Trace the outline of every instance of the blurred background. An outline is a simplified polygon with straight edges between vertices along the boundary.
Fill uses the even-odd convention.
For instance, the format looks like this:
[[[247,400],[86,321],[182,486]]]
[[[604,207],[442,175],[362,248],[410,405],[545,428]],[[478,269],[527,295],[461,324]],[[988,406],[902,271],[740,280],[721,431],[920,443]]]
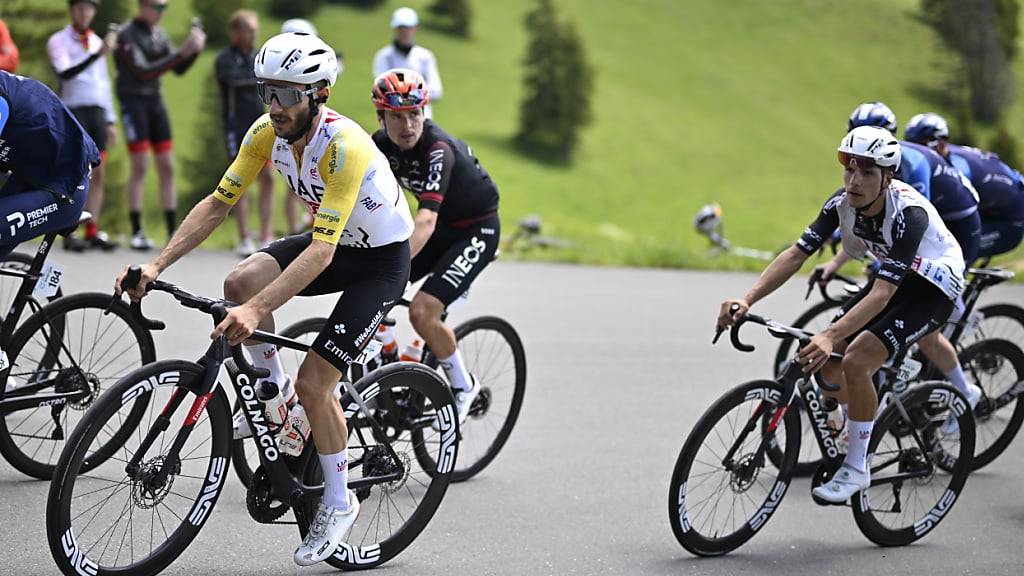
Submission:
[[[692,219],[700,207],[715,201],[721,206],[727,234],[734,244],[774,251],[795,240],[842,178],[834,154],[852,108],[865,101],[882,100],[894,110],[901,128],[913,114],[935,110],[950,120],[951,141],[996,151],[1010,165],[1021,170],[1023,113],[1019,0],[777,0],[502,0],[171,0],[162,24],[176,45],[184,39],[193,17],[200,17],[209,39],[196,65],[183,76],[165,75],[162,85],[174,132],[181,219],[192,203],[211,191],[226,165],[213,60],[224,44],[227,18],[236,8],[252,8],[260,15],[258,44],[279,31],[286,17],[308,18],[327,42],[344,54],[344,69],[328,105],[374,132],[378,124],[369,98],[373,54],[392,40],[388,21],[396,7],[411,6],[422,18],[416,42],[435,52],[444,82],[444,97],[434,105],[434,118],[445,130],[467,142],[500,187],[506,236],[525,215],[540,215],[544,234],[565,241],[516,251],[514,257],[607,265],[760,269],[763,262],[733,255],[710,256],[708,239],[694,231]],[[20,72],[57,86],[45,51],[46,37],[67,24],[67,6],[63,0],[2,0],[0,12],[21,52]],[[127,232],[127,156],[122,135],[111,151],[105,227],[115,233]],[[135,13],[137,0],[103,0],[93,29],[103,35],[109,22],[125,22]],[[154,169],[147,176],[147,223],[159,245],[163,242]],[[208,247],[230,248],[237,238],[230,223],[208,241]],[[286,187],[276,179],[275,229],[284,230],[281,203]],[[1019,249],[995,262],[1023,270],[1024,251]]]

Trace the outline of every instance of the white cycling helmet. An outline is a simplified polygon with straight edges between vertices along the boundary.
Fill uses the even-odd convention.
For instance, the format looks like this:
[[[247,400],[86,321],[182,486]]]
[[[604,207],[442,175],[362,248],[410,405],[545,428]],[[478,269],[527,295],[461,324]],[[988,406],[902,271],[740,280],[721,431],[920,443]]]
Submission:
[[[840,163],[846,166],[849,161],[849,156],[867,158],[873,161],[877,166],[892,168],[895,172],[898,168],[901,160],[901,148],[899,143],[889,130],[875,126],[860,126],[851,130],[842,140],[837,150]]]
[[[852,130],[857,127],[866,125],[882,127],[894,134],[898,128],[895,114],[887,105],[881,102],[876,101],[864,103],[858,106],[851,114],[848,121],[848,130]]]
[[[293,18],[283,22],[281,32],[284,33],[298,33],[309,34],[314,36],[318,36],[317,30],[311,22],[305,19],[299,18]]]
[[[333,86],[337,79],[339,67],[335,51],[322,40],[315,36],[298,33],[283,33],[268,39],[257,54],[254,65],[255,76],[259,79],[283,81],[309,85]]]

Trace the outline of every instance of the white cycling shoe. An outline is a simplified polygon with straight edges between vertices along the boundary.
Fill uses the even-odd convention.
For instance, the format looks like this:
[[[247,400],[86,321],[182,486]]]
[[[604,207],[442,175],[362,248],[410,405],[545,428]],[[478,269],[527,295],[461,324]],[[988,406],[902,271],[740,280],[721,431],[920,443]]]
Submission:
[[[482,388],[474,375],[469,374],[472,385],[470,389],[466,391],[461,391],[453,388],[456,409],[460,426],[468,419],[469,413],[473,403],[479,395]],[[432,426],[435,431],[440,431],[440,424],[436,418]]]
[[[330,557],[352,527],[358,516],[360,508],[360,504],[353,490],[348,490],[349,509],[345,510],[338,508],[326,506],[321,502],[315,515],[305,538],[295,552],[294,557],[295,563],[301,566],[310,566],[320,562]]]
[[[947,418],[940,427],[940,433],[948,436],[957,435],[959,431],[959,427],[958,422],[954,414],[950,413]],[[968,383],[967,399],[972,410],[976,407],[982,396],[983,392],[981,388],[972,383]]]
[[[835,504],[841,504],[845,502],[856,493],[869,487],[871,483],[869,472],[862,472],[844,463],[831,480],[827,483],[813,489],[812,494],[819,498]]]

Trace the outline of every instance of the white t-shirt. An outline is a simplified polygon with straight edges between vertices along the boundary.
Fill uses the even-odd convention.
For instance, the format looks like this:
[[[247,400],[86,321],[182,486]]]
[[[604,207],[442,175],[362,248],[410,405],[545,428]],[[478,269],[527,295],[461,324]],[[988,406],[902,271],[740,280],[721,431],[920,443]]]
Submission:
[[[407,55],[396,48],[394,44],[389,44],[378,51],[374,57],[373,68],[373,74],[374,78],[392,68],[405,68],[413,70],[421,74],[425,79],[431,100],[439,100],[442,96],[443,88],[441,78],[438,69],[435,55],[429,50],[415,44]],[[425,111],[426,118],[432,117],[430,106],[428,105]]]
[[[65,105],[71,108],[89,106],[103,107],[108,123],[115,123],[116,117],[112,102],[111,86],[105,57],[100,57],[74,77],[60,82],[60,96]],[[81,63],[100,50],[103,40],[90,29],[84,38],[69,25],[54,34],[49,38],[47,45],[48,54],[55,71],[59,74]]]

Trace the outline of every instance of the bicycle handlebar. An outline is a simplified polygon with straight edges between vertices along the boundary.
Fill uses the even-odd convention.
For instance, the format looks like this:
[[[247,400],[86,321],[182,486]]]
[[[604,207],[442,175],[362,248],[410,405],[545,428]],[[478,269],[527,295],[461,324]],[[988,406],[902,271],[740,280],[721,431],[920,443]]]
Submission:
[[[212,299],[193,294],[170,283],[158,280],[154,280],[145,287],[146,292],[155,291],[165,292],[173,296],[179,303],[188,308],[192,308],[211,315],[215,325],[220,324],[227,315],[228,308],[236,304],[228,301]],[[230,346],[232,357],[240,370],[252,374],[258,378],[266,378],[271,375],[268,369],[255,367],[246,358],[240,345]],[[141,308],[141,301],[132,301],[131,306],[131,312],[149,329],[163,329],[165,325],[162,321],[145,318]],[[121,284],[122,290],[137,285],[141,278],[141,268],[136,265],[132,265]],[[266,332],[257,330],[253,332],[253,337],[259,338],[269,336]]]

